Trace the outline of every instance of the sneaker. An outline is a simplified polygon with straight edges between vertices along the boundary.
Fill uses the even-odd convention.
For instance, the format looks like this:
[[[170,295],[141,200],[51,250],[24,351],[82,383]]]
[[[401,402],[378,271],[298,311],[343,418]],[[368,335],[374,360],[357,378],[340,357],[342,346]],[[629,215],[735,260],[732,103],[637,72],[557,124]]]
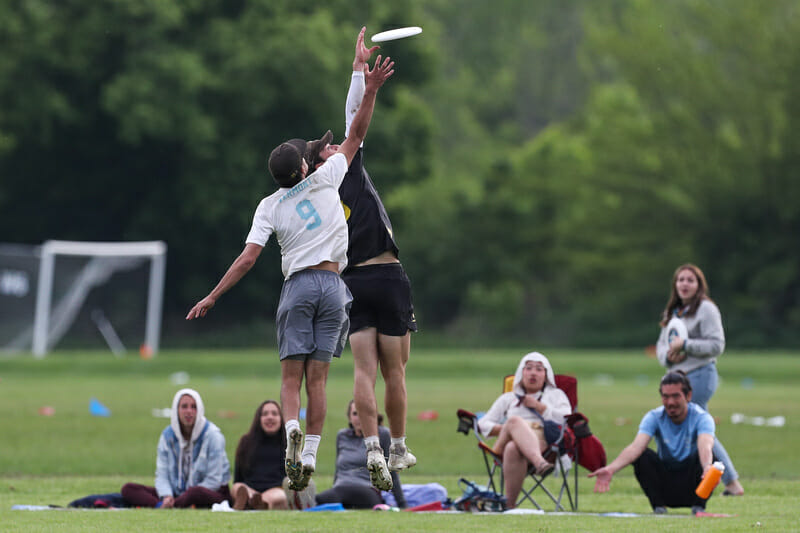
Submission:
[[[667,510],[666,507],[662,506],[658,506],[654,507],[654,514],[659,515],[667,514]]]
[[[247,488],[244,486],[239,486],[235,494],[234,501],[233,510],[244,510],[248,503],[249,498]]]
[[[301,465],[301,474],[299,479],[293,480],[290,479],[289,487],[293,490],[298,491],[304,491],[308,486],[312,476],[315,471],[315,467],[314,464],[307,463]]]
[[[379,446],[368,450],[367,457],[367,467],[369,471],[372,485],[379,490],[389,491],[393,488],[393,484],[382,449]]]
[[[285,463],[286,473],[289,478],[290,482],[298,488],[292,487],[296,490],[301,490],[306,487],[297,485],[302,479],[303,476],[301,458],[301,449],[303,434],[299,428],[295,428],[290,431],[287,446]]]
[[[701,513],[705,512],[705,508],[701,506],[691,506],[691,513],[694,517],[695,516],[699,513]]]
[[[388,464],[389,471],[400,471],[414,466],[417,461],[415,456],[409,451],[407,447],[397,444],[399,445],[391,445]]]

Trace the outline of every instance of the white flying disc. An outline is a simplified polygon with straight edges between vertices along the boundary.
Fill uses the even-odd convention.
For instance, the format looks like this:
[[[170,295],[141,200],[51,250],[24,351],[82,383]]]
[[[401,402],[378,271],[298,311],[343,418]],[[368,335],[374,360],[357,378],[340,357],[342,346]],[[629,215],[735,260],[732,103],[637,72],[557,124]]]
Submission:
[[[671,343],[674,338],[679,337],[685,340],[688,338],[688,330],[685,324],[679,317],[674,317],[668,322],[667,327],[668,343]]]
[[[422,32],[422,28],[417,26],[407,27],[399,28],[378,33],[371,37],[371,42],[382,42],[404,38],[416,35]]]

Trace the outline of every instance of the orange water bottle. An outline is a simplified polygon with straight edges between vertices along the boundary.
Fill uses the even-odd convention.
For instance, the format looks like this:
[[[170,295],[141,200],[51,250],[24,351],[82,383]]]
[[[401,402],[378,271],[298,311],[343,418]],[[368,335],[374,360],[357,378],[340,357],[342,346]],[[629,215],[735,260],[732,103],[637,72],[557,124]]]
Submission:
[[[724,466],[721,462],[717,461],[711,465],[711,467],[703,477],[695,492],[697,496],[704,499],[708,499],[719,482],[724,471]]]

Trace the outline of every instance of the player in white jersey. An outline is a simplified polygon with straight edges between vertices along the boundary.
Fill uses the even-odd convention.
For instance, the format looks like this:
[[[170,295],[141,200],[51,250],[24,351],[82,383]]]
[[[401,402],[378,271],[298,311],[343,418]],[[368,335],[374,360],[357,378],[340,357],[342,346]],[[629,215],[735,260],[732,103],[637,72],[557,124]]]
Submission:
[[[347,227],[338,193],[338,188],[367,131],[374,107],[377,91],[393,73],[394,61],[378,57],[372,69],[365,68],[366,90],[363,102],[352,124],[350,136],[327,162],[311,173],[303,157],[308,143],[299,139],[293,139],[280,145],[271,152],[268,165],[271,174],[281,188],[259,203],[244,249],[212,291],[188,312],[187,320],[205,316],[209,309],[252,268],[270,236],[275,234],[281,249],[284,280],[276,318],[282,374],[281,401],[286,419],[287,444],[286,463],[291,489],[302,490],[315,470],[316,455],[326,412],[325,384],[331,359],[341,354],[348,330],[348,312],[352,296],[339,275],[347,263]],[[301,399],[301,388],[304,377],[308,399],[305,442],[300,452],[303,435],[298,423]]]

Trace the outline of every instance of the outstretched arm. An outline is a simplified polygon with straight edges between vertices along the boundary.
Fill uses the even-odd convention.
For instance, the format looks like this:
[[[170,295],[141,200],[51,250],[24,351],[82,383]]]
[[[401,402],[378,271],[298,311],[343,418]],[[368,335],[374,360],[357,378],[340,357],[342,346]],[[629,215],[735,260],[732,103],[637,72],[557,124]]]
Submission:
[[[377,45],[367,49],[364,43],[364,36],[366,28],[362,27],[357,39],[353,64],[353,70],[350,87],[347,95],[346,104],[346,116],[345,139],[349,134],[351,125],[363,98],[365,89],[364,70],[372,54],[380,48]]]
[[[638,433],[633,442],[626,447],[610,464],[591,473],[587,477],[596,477],[594,492],[606,492],[609,490],[612,477],[618,471],[632,463],[640,457],[647,447],[651,439],[650,436],[644,433]]]
[[[339,152],[346,156],[348,167],[365,137],[373,113],[377,91],[394,72],[393,68],[394,62],[388,57],[383,60],[379,54],[372,69],[365,67],[365,76],[366,84],[364,97],[353,121],[349,135],[339,148]]]
[[[207,313],[215,304],[219,297],[226,292],[232,287],[252,268],[261,252],[264,247],[251,243],[247,243],[243,251],[232,264],[214,289],[204,298],[196,304],[189,312],[186,317],[187,321],[195,318],[204,317]]]

